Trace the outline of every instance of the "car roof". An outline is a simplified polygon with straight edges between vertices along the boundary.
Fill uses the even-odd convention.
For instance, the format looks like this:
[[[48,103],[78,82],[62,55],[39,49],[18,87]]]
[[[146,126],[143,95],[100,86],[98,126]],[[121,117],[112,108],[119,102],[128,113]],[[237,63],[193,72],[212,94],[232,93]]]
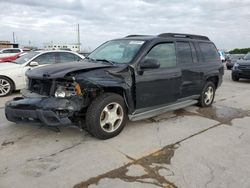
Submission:
[[[190,34],[176,33],[160,33],[162,34],[154,35],[129,35],[121,39],[125,39],[142,40],[150,40],[163,38],[176,39],[194,40],[210,41],[210,40],[207,36],[199,35]]]

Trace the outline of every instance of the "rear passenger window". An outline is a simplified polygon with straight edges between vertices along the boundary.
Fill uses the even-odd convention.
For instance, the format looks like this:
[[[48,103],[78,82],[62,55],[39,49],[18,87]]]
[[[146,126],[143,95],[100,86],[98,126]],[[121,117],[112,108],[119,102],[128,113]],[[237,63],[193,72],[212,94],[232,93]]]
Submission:
[[[178,58],[178,62],[181,64],[193,63],[192,53],[191,48],[189,42],[177,42],[177,50]]]
[[[161,43],[163,44],[159,44],[153,47],[146,56],[145,59],[151,58],[154,59],[158,60],[159,64],[160,62],[160,67],[171,67],[176,66],[176,56],[174,43]]]
[[[219,59],[219,55],[217,50],[213,43],[209,43],[201,42],[199,44],[203,59],[205,62],[218,61]]]

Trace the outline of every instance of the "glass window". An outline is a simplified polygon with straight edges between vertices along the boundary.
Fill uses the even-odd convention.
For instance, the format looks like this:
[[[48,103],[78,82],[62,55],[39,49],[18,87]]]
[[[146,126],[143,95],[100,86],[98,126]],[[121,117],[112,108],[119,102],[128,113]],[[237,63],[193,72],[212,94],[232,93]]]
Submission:
[[[219,54],[216,48],[213,43],[204,42],[200,42],[199,44],[203,59],[206,62],[212,61],[216,61],[220,60]]]
[[[191,48],[189,42],[177,42],[177,50],[178,58],[178,62],[181,64],[193,63],[192,53]]]
[[[6,53],[12,53],[12,51],[8,49],[9,50],[4,50],[1,52]]]
[[[244,58],[246,60],[250,60],[250,53],[249,53],[245,55]]]
[[[159,64],[160,62],[160,67],[171,67],[176,66],[176,58],[175,47],[174,43],[161,43],[163,44],[159,44],[153,47],[146,56],[145,58],[150,58],[158,60]]]
[[[60,61],[58,61],[62,63],[67,62],[79,61],[82,59],[80,57],[74,54],[65,52],[61,52],[60,55]]]
[[[99,47],[88,56],[89,58],[96,59],[105,59],[111,61],[115,63],[130,63],[131,59],[132,60],[139,50],[144,43],[144,41],[138,40],[115,40],[113,41],[109,41],[105,43]]]
[[[52,52],[53,53],[46,53],[42,54],[33,60],[33,61],[38,62],[39,65],[48,64],[52,64],[56,63],[56,54]]]
[[[41,52],[30,52],[28,53],[23,55],[11,63],[21,64],[25,63],[31,59],[32,58],[39,54]]]

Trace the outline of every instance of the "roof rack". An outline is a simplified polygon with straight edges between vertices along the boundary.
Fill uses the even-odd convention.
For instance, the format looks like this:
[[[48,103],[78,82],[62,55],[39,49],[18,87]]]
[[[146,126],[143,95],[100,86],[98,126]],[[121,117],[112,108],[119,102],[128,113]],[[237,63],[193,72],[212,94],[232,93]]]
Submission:
[[[168,37],[183,38],[197,39],[200,40],[209,40],[209,38],[205,36],[199,35],[186,34],[178,33],[161,33],[163,34],[159,34],[158,37]]]
[[[134,35],[129,35],[124,38],[135,37],[146,37],[151,35],[140,35],[132,34]]]

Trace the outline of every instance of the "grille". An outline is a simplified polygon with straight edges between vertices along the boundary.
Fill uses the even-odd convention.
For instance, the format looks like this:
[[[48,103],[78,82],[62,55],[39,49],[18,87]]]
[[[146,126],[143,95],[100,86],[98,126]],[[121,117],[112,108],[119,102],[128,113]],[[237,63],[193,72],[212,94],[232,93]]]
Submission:
[[[52,80],[47,80],[33,79],[29,79],[29,85],[28,89],[32,92],[37,93],[41,95],[49,96],[50,94],[51,89],[52,85]]]
[[[243,70],[250,71],[250,66],[242,65],[241,64],[238,68],[241,70]]]

